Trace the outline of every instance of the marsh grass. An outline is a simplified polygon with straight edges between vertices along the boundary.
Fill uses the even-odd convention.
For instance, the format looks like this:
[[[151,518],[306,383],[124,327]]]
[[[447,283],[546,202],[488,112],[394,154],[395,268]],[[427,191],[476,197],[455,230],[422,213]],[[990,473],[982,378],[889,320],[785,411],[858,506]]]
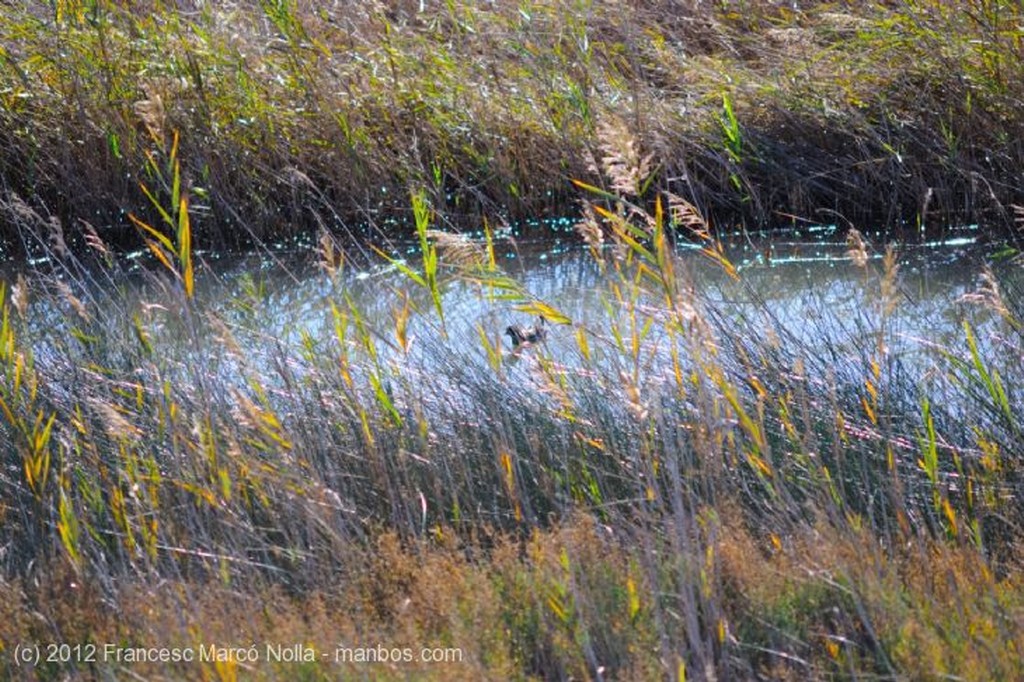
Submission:
[[[573,177],[594,184],[600,178],[599,149],[608,120],[628,121],[637,134],[636,155],[660,160],[645,173],[644,183],[689,198],[717,228],[827,221],[837,216],[916,231],[975,222],[1003,230],[1014,226],[1012,206],[1024,204],[1016,179],[1021,159],[1019,8],[984,0],[964,12],[936,0],[865,5],[669,2],[602,3],[546,0],[528,3],[376,2],[325,7],[309,2],[249,3],[18,3],[0,17],[0,177],[3,181],[4,237],[13,245],[27,225],[19,204],[64,227],[66,243],[78,251],[90,239],[86,219],[109,245],[138,246],[129,212],[151,225],[162,224],[156,206],[140,212],[140,183],[153,188],[161,171],[150,162],[180,134],[181,184],[189,193],[192,230],[206,246],[275,241],[327,227],[333,232],[412,233],[409,188],[421,188],[442,220],[475,227],[482,215],[521,218],[563,212]]]
[[[1020,328],[1017,264],[990,271],[964,303],[995,323],[966,322],[958,343],[935,350],[930,370],[904,362],[911,340],[900,332],[896,308],[909,302],[900,287],[898,255],[850,231],[849,258],[870,303],[843,319],[823,299],[803,330],[785,328],[731,262],[695,203],[646,182],[654,166],[633,129],[621,122],[606,126],[597,184],[578,181],[584,205],[578,229],[597,261],[603,313],[577,321],[501,268],[490,229],[479,242],[440,231],[427,193],[411,193],[421,243],[418,257],[383,259],[397,274],[365,301],[354,296],[334,241],[322,239],[319,305],[302,313],[317,323],[276,333],[265,288],[251,275],[227,306],[208,305],[184,284],[181,216],[162,219],[178,241],[142,230],[161,253],[132,295],[124,265],[95,234],[92,268],[39,231],[29,234],[51,257],[3,288],[0,330],[0,433],[4,447],[0,642],[6,655],[18,642],[120,642],[133,646],[304,642],[323,651],[363,645],[459,647],[464,658],[441,666],[214,664],[130,667],[134,674],[206,679],[354,674],[451,678],[702,679],[1017,675],[1021,672],[1020,505]],[[445,294],[458,286],[509,314],[544,314],[557,324],[546,342],[513,355],[479,320],[462,319]],[[672,243],[689,238],[731,287],[745,288],[755,306],[738,306],[692,273]],[[5,655],[5,675],[52,679],[93,674],[72,663],[20,667]]]

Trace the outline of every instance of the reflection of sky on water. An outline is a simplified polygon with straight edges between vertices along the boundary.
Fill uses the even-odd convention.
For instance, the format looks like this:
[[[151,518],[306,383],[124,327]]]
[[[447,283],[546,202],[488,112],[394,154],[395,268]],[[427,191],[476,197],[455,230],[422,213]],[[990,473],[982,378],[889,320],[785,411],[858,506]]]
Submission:
[[[485,286],[443,275],[447,337],[440,335],[430,296],[392,266],[382,265],[361,269],[352,266],[334,283],[317,266],[309,250],[303,254],[264,258],[251,256],[202,268],[193,317],[209,337],[219,333],[205,322],[210,311],[225,322],[244,352],[241,360],[215,355],[215,343],[182,343],[181,309],[145,308],[149,303],[164,305],[166,289],[175,287],[168,277],[136,278],[118,285],[124,293],[106,298],[132,313],[140,311],[164,357],[182,368],[197,364],[227,381],[241,363],[273,380],[273,366],[283,355],[302,373],[301,348],[306,341],[318,357],[337,357],[331,303],[344,310],[347,296],[363,317],[385,366],[398,366],[411,376],[455,386],[475,370],[489,367],[479,329],[493,342],[509,343],[502,333],[510,323],[532,324],[531,315],[514,309],[518,302],[489,297]],[[727,252],[740,271],[739,283],[694,248],[679,249],[681,290],[714,309],[719,333],[740,333],[756,340],[775,335],[814,349],[827,347],[838,377],[843,377],[844,364],[859,364],[883,322],[880,297],[881,253],[873,254],[866,269],[855,266],[846,255],[845,243],[782,241],[777,238],[770,243],[747,240]],[[628,335],[630,323],[628,307],[612,298],[608,281],[586,248],[574,245],[535,246],[504,241],[496,243],[501,269],[521,283],[528,295],[565,313],[574,324],[553,326],[541,352],[571,371],[582,372],[583,361],[575,336],[575,327],[586,327],[593,356],[610,378],[635,370],[628,352],[615,348],[613,324]],[[982,260],[962,243],[951,246],[918,246],[901,249],[898,302],[891,316],[885,319],[887,351],[900,359],[914,376],[925,374],[935,361],[934,343],[962,346],[964,315],[983,321],[977,309],[956,302],[960,296],[977,289]],[[656,381],[668,371],[665,329],[654,323],[645,338],[641,377]],[[403,302],[399,291],[407,291],[415,312],[410,319],[411,352],[406,356],[396,348],[394,319]],[[51,340],[66,335],[67,319],[35,309],[38,326],[53,325]],[[527,379],[530,359],[507,356],[504,372]],[[660,299],[648,296],[638,317],[656,315]],[[410,267],[418,267],[418,255],[407,253]],[[459,391],[438,390],[434,394],[457,396]]]
[[[398,291],[406,290],[416,311],[409,324],[413,351],[401,362],[418,364],[427,373],[432,361],[469,363],[483,367],[488,362],[479,337],[479,328],[496,341],[510,322],[533,323],[530,314],[514,310],[515,302],[488,297],[485,286],[451,277],[443,278],[447,338],[441,338],[429,294],[413,285],[393,267],[383,266],[362,270],[351,268],[335,285],[306,258],[285,268],[280,264],[239,263],[203,291],[204,303],[244,332],[293,346],[307,333],[329,353],[334,339],[330,302],[343,307],[347,295],[360,310],[386,358],[394,338],[394,315],[402,303]],[[794,340],[812,347],[825,335],[837,350],[847,350],[851,361],[883,323],[881,296],[882,261],[878,253],[861,269],[847,259],[845,243],[775,242],[767,259],[764,250],[751,242],[729,254],[742,273],[738,283],[696,250],[680,249],[681,276],[694,284],[697,295],[740,329],[746,326],[788,333]],[[575,324],[553,326],[545,351],[570,367],[579,356],[573,326],[583,326],[594,335],[595,355],[619,369],[626,369],[625,360],[612,347],[612,319],[628,330],[628,312],[609,294],[608,281],[585,248],[568,246],[538,250],[499,244],[500,267],[521,283],[530,296],[563,311]],[[918,246],[901,249],[897,306],[885,320],[887,350],[924,372],[934,356],[931,344],[957,343],[963,338],[962,318],[974,312],[956,299],[977,288],[981,261],[960,245],[941,247]],[[256,291],[256,300],[248,312],[244,303]],[[409,265],[417,266],[417,255],[409,254]],[[654,342],[657,324],[647,339]]]

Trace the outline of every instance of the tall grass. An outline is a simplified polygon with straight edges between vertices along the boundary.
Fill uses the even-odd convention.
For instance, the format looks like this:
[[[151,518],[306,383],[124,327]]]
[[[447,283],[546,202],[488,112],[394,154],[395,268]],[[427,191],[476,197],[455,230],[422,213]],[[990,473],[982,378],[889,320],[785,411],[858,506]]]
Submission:
[[[822,301],[812,334],[778,323],[769,304],[734,306],[691,272],[672,242],[686,238],[736,287],[748,286],[694,202],[649,183],[657,167],[634,131],[622,122],[605,127],[598,184],[577,180],[584,202],[578,230],[596,260],[603,313],[576,320],[500,267],[490,230],[481,242],[439,230],[428,194],[411,194],[421,241],[418,255],[381,259],[398,274],[361,300],[326,239],[321,294],[304,327],[275,333],[266,289],[252,276],[227,307],[206,304],[184,283],[184,220],[153,202],[176,242],[147,223],[142,232],[158,252],[155,270],[129,289],[122,259],[104,260],[104,240],[92,239],[100,266],[90,268],[40,235],[52,258],[4,288],[0,335],[0,428],[3,474],[3,651],[25,642],[124,642],[127,647],[300,641],[327,652],[339,645],[460,646],[467,661],[382,669],[368,664],[150,665],[104,664],[103,671],[211,679],[302,674],[313,680],[345,672],[384,676],[703,679],[1020,674],[1020,345],[1015,265],[990,273],[966,303],[996,318],[993,326],[964,325],[960,343],[937,350],[928,373],[903,361],[910,340],[898,332],[893,309],[908,304],[900,289],[897,253],[871,259],[873,245],[851,230],[848,257],[872,303],[853,319],[841,319]],[[454,288],[473,290],[484,305],[509,314],[545,314],[557,324],[548,342],[512,353],[492,328],[449,307]],[[73,661],[20,666],[7,655],[4,674],[55,678],[92,673]]]
[[[162,221],[155,207],[138,216],[138,181],[155,182],[151,158],[180,130],[181,181],[190,189],[192,230],[210,243],[275,241],[327,225],[333,230],[406,231],[413,225],[407,200],[409,186],[422,188],[443,220],[473,226],[482,214],[521,218],[562,211],[574,177],[594,185],[599,176],[589,158],[598,151],[603,120],[630,120],[644,149],[662,161],[648,182],[690,199],[715,226],[799,224],[835,218],[936,231],[946,224],[976,222],[1003,229],[1012,227],[1012,206],[1024,204],[1015,175],[1021,163],[1019,8],[985,0],[962,12],[936,0],[865,5],[670,2],[648,0],[630,5],[559,0],[503,2],[389,2],[329,7],[307,2],[122,4],[113,2],[19,3],[0,17],[0,162],[7,241],[18,242],[17,198],[45,217],[59,219],[76,247],[86,238],[80,219],[99,226],[107,243],[136,244],[129,212],[152,225]]]

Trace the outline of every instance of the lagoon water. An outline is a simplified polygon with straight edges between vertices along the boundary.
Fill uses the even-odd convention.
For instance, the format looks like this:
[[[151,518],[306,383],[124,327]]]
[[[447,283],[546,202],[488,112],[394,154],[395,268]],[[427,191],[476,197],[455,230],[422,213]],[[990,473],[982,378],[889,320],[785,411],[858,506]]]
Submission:
[[[505,238],[494,242],[499,269],[522,285],[515,298],[459,275],[456,268],[442,268],[444,330],[428,292],[381,257],[364,266],[348,265],[333,279],[319,265],[313,247],[230,258],[199,254],[196,301],[184,307],[177,283],[156,264],[140,265],[137,272],[108,279],[97,277],[76,295],[102,319],[105,332],[120,324],[126,347],[131,345],[133,316],[147,329],[161,362],[188,382],[192,368],[200,367],[235,386],[245,386],[244,371],[255,372],[271,383],[295,379],[307,365],[338,356],[337,313],[344,321],[345,343],[364,360],[361,367],[391,367],[393,375],[449,384],[453,390],[434,392],[458,399],[458,385],[476,368],[492,372],[495,348],[501,349],[500,371],[530,380],[528,371],[537,355],[578,377],[598,367],[606,377],[629,376],[637,383],[664,382],[670,370],[670,343],[663,320],[663,299],[652,293],[632,299],[628,280],[614,274],[612,249],[605,251],[603,268],[587,248],[573,240],[517,241]],[[979,290],[984,263],[995,249],[975,244],[972,232],[939,242],[901,246],[898,251],[898,288],[887,311],[882,297],[883,248],[871,253],[864,267],[852,262],[841,235],[825,229],[812,233],[773,234],[771,238],[744,237],[725,247],[739,277],[734,278],[695,247],[680,245],[677,250],[681,297],[710,328],[716,343],[729,337],[777,343],[786,358],[815,354],[840,381],[849,366],[851,382],[861,376],[866,356],[879,351],[916,382],[928,376],[946,346],[964,352],[964,322],[969,320],[982,345],[990,343],[999,319],[984,307],[966,303],[963,297]],[[39,297],[33,309],[34,349],[41,367],[49,357],[77,353],[69,344],[80,321],[60,294]],[[571,323],[552,325],[545,344],[514,354],[503,331],[511,323],[532,324],[536,318],[518,307],[535,300],[560,311]],[[421,261],[414,247],[394,249],[415,270]],[[396,332],[396,323],[408,311],[405,349]],[[588,360],[579,342],[580,329],[586,332]],[[643,336],[635,355],[630,335]],[[228,336],[236,352],[224,352]],[[47,304],[60,306],[59,314],[46,310]],[[370,344],[376,356],[367,361]]]
[[[241,328],[248,328],[287,344],[298,343],[305,334],[317,339],[333,333],[331,303],[343,306],[346,295],[363,316],[382,349],[395,346],[395,321],[406,291],[413,310],[408,328],[413,350],[417,344],[434,347],[439,340],[456,349],[476,349],[465,356],[486,363],[480,331],[496,342],[510,323],[532,324],[536,319],[516,307],[530,300],[541,301],[565,314],[573,323],[551,327],[546,350],[561,356],[577,352],[575,329],[583,326],[600,345],[614,346],[613,325],[628,329],[629,302],[617,300],[610,287],[609,265],[603,270],[586,247],[578,244],[497,242],[498,267],[521,284],[525,296],[506,301],[483,286],[448,273],[442,277],[446,337],[441,335],[439,321],[428,294],[392,266],[350,267],[334,282],[316,266],[314,255],[245,258],[202,280],[201,304]],[[967,304],[963,297],[980,289],[983,266],[994,248],[977,245],[970,233],[942,241],[898,247],[898,287],[891,311],[884,313],[882,300],[883,248],[871,253],[867,265],[860,268],[850,260],[845,242],[827,235],[787,239],[747,239],[725,248],[740,277],[736,280],[695,248],[679,247],[683,291],[725,323],[734,319],[737,328],[748,325],[810,344],[827,340],[839,347],[855,345],[884,328],[888,343],[914,364],[926,363],[936,344],[959,343],[965,319],[983,327],[995,317],[980,306]],[[638,308],[640,318],[652,312],[650,301]],[[410,249],[408,264],[415,269],[418,256]]]

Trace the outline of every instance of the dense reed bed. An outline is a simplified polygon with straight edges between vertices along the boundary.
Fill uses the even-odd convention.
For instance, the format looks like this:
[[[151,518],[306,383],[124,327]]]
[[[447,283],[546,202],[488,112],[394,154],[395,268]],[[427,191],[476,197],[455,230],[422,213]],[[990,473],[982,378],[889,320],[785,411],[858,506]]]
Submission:
[[[672,240],[686,237],[733,287],[745,284],[693,202],[646,186],[649,162],[625,127],[610,132],[598,161],[604,187],[577,182],[584,201],[577,230],[594,260],[603,314],[575,320],[500,266],[489,228],[477,239],[441,230],[427,190],[410,195],[419,249],[409,261],[382,247],[374,257],[391,271],[368,308],[352,295],[351,260],[325,232],[319,247],[321,295],[300,326],[275,331],[260,278],[248,277],[227,306],[205,305],[193,282],[213,275],[192,252],[188,201],[152,192],[157,225],[135,218],[152,251],[148,275],[135,282],[97,234],[90,238],[92,265],[41,239],[52,258],[4,285],[0,337],[2,674],[11,678],[334,679],[340,674],[399,679],[644,679],[1015,678],[1024,669],[1024,587],[1020,578],[1022,317],[1019,265],[1007,262],[984,271],[951,345],[901,334],[895,313],[905,301],[896,249],[873,248],[856,230],[849,231],[849,267],[858,273],[870,304],[846,320],[824,301],[799,331],[779,323],[770,304],[736,308],[688,271]],[[513,352],[501,342],[502,326],[467,317],[448,304],[453,290],[473,291],[484,307],[519,317],[544,315],[551,327],[548,340]],[[124,651],[154,646],[196,653],[193,661],[126,661]],[[179,188],[177,146],[151,168]],[[266,647],[297,647],[316,653],[283,661]],[[48,642],[77,648],[47,661]],[[218,658],[208,647],[253,650]]]
[[[979,0],[961,6],[935,0],[870,3],[539,0],[534,2],[389,1],[328,4],[304,1],[131,3],[74,1],[10,3],[0,17],[0,226],[9,244],[20,244],[26,205],[45,221],[59,220],[69,246],[81,245],[91,223],[108,242],[134,243],[135,231],[126,215],[147,206],[137,182],[154,183],[148,155],[165,151],[175,130],[181,132],[183,183],[194,200],[196,230],[206,245],[271,240],[327,225],[336,231],[400,232],[408,229],[408,186],[422,186],[446,221],[473,226],[481,215],[517,218],[563,211],[571,177],[596,182],[601,131],[625,120],[637,135],[638,153],[660,160],[647,180],[655,187],[689,197],[717,227],[847,219],[912,229],[978,221],[995,231],[1012,225],[1012,203],[1024,203],[1017,177],[1023,162],[1021,8],[1013,3]]]
[[[1020,556],[1024,291],[1018,262],[1005,259],[986,266],[944,338],[905,333],[899,249],[869,243],[852,224],[929,229],[960,220],[1011,231],[1022,199],[1020,7],[982,0],[959,7],[936,1],[881,3],[499,2],[19,3],[0,12],[0,226],[8,246],[34,257],[0,281],[0,675],[13,679],[409,679],[1014,679],[1024,676],[1024,596]],[[869,304],[841,316],[825,297],[795,330],[731,263],[716,236],[723,226],[828,220],[848,228],[848,259]],[[494,256],[508,219],[564,212],[566,198],[583,199],[576,233],[592,257],[600,313],[576,318]],[[259,273],[240,279],[233,295],[207,299],[198,283],[218,277],[217,254],[235,243],[276,243],[299,234],[319,268],[317,297],[284,325]],[[501,335],[508,321],[546,318],[549,338],[513,352]],[[719,277],[698,277],[676,251],[679,241],[698,247]],[[127,660],[157,648],[195,654],[194,661]],[[475,296],[484,318],[453,304],[455,292]],[[734,306],[719,279],[755,303]],[[412,236],[415,250],[395,249],[397,235]],[[351,270],[372,261],[368,285]]]

